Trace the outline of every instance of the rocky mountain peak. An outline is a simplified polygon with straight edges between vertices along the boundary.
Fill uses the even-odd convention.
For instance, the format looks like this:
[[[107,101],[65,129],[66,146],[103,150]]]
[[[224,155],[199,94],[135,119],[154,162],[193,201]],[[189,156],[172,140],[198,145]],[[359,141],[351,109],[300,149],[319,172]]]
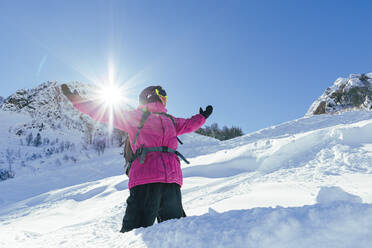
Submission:
[[[102,130],[102,126],[96,123],[88,117],[75,110],[69,100],[64,95],[61,90],[61,85],[57,82],[47,82],[31,89],[23,89],[19,90],[7,98],[0,107],[1,110],[6,111],[17,112],[26,114],[32,116],[32,122],[14,128],[14,132],[18,134],[27,133],[27,130],[34,129],[41,131],[45,129],[62,130],[76,130],[83,133],[92,128]],[[89,92],[91,85],[77,82],[72,82],[67,84],[73,91],[76,90],[83,96]]]
[[[323,94],[313,103],[307,112],[306,116],[312,115],[327,114],[331,114],[344,111],[355,110],[372,110],[372,73],[368,73],[366,74],[352,74],[347,78],[338,78],[331,87],[327,88]]]

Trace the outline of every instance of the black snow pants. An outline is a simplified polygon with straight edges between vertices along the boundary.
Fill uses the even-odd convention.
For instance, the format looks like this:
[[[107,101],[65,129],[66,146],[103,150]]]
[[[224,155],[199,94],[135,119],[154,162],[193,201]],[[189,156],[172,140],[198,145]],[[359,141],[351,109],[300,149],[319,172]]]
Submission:
[[[123,220],[121,232],[128,232],[135,228],[151,226],[157,217],[158,223],[171,219],[186,217],[182,204],[180,186],[175,183],[151,183],[149,184],[139,185],[130,189],[130,195],[127,200],[127,206]]]

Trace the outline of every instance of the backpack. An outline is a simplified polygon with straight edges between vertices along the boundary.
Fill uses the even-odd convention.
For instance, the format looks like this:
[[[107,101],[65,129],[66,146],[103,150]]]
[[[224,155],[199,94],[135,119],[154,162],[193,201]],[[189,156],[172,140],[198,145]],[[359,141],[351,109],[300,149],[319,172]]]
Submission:
[[[122,154],[123,154],[125,160],[124,169],[127,176],[129,177],[129,173],[130,167],[132,163],[133,162],[135,157],[130,144],[129,135],[127,135],[124,142],[124,149]]]
[[[129,136],[130,135],[127,135],[124,142],[124,149],[122,154],[123,154],[125,160],[124,169],[125,173],[129,178],[129,173],[131,166],[133,162],[136,158],[141,157],[141,163],[143,163],[146,152],[154,151],[169,152],[174,153],[179,156],[187,163],[189,163],[179,152],[166,147],[143,148],[143,144],[141,148],[140,148],[135,152],[133,152],[130,141]],[[136,142],[140,131],[143,128],[144,124],[148,118],[151,114],[160,114],[165,116],[171,119],[174,126],[175,126],[175,124],[173,116],[163,112],[150,112],[146,110],[145,110],[143,114],[139,125],[137,131],[136,135],[133,141],[133,146]],[[183,144],[181,140],[177,137],[178,143]]]

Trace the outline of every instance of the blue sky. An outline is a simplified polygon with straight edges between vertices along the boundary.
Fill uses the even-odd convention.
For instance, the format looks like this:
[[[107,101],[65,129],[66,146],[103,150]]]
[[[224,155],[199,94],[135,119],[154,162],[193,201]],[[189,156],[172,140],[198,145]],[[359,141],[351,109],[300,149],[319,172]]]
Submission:
[[[18,89],[34,87],[45,81],[67,82],[71,81],[94,82],[104,81],[107,76],[110,62],[115,66],[118,83],[126,83],[132,87],[128,95],[134,100],[143,88],[152,84],[162,85],[169,94],[168,111],[178,117],[189,116],[197,112],[200,106],[213,105],[215,109],[207,124],[216,122],[221,126],[240,126],[246,133],[303,116],[313,101],[338,77],[346,77],[351,73],[372,72],[372,43],[371,20],[372,1],[248,1],[163,1],[99,1],[95,0],[65,1],[9,1],[0,1],[0,81],[0,96],[7,97]]]

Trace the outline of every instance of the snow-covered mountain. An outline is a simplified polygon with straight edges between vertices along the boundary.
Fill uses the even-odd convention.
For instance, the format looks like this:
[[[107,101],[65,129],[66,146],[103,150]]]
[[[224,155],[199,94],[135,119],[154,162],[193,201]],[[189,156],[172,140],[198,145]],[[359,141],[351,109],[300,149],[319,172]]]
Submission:
[[[1,95],[0,98],[0,108],[3,103],[4,101],[4,99]]]
[[[65,161],[72,160],[77,162],[83,159],[89,158],[89,146],[93,146],[99,142],[105,142],[106,145],[114,144],[114,134],[108,141],[108,129],[106,125],[95,122],[88,117],[75,110],[69,100],[65,97],[61,91],[60,85],[56,82],[48,82],[42,84],[35,88],[27,90],[24,89],[20,90],[8,97],[0,107],[0,114],[1,120],[8,120],[0,124],[1,135],[0,148],[0,181],[24,173],[29,173],[36,170],[42,170],[46,167],[60,167]],[[88,95],[91,89],[90,85],[74,82],[67,84],[72,90],[76,90],[82,95]]]
[[[313,103],[305,115],[316,115],[325,113],[330,114],[336,113],[341,111],[354,110],[359,110],[363,109],[368,110],[372,110],[372,73],[365,74],[352,74],[347,78],[338,78],[331,87],[327,88],[323,94]]]
[[[128,179],[123,173],[120,148],[114,146],[107,149],[103,155],[93,152],[89,147],[84,149],[76,148],[81,137],[79,128],[66,128],[61,120],[61,128],[53,128],[46,121],[50,135],[60,140],[53,145],[60,150],[48,156],[43,155],[27,162],[25,168],[31,167],[35,170],[20,170],[16,177],[0,182],[0,246],[11,247],[212,247],[371,247],[372,211],[372,111],[342,111],[336,114],[311,115],[226,141],[220,141],[195,134],[181,136],[184,143],[179,150],[191,161],[190,165],[182,164],[184,179],[182,190],[184,208],[189,217],[177,220],[172,220],[146,228],[141,228],[122,235],[119,231],[126,206],[125,200],[128,196]],[[48,147],[21,145],[15,130],[24,123],[32,123],[33,116],[26,111],[0,111],[0,120],[7,120],[0,123],[0,146],[12,149],[17,156],[19,146],[21,155],[34,153]],[[60,149],[61,140],[72,142],[76,144],[74,149]],[[72,153],[80,159],[62,159]],[[58,158],[62,164],[55,163]]]
[[[33,129],[37,128],[41,131],[45,129],[62,130],[60,131],[73,130],[77,130],[83,133],[87,128],[87,126],[92,126],[96,124],[88,118],[76,111],[66,97],[62,93],[60,86],[57,82],[47,82],[29,90],[23,89],[19,90],[7,98],[1,107],[1,110],[22,113],[31,116],[32,121],[15,130],[15,132],[21,133],[28,129]],[[77,90],[82,95],[88,95],[90,89],[89,84],[84,84],[76,82],[73,82],[68,84],[72,90]]]

